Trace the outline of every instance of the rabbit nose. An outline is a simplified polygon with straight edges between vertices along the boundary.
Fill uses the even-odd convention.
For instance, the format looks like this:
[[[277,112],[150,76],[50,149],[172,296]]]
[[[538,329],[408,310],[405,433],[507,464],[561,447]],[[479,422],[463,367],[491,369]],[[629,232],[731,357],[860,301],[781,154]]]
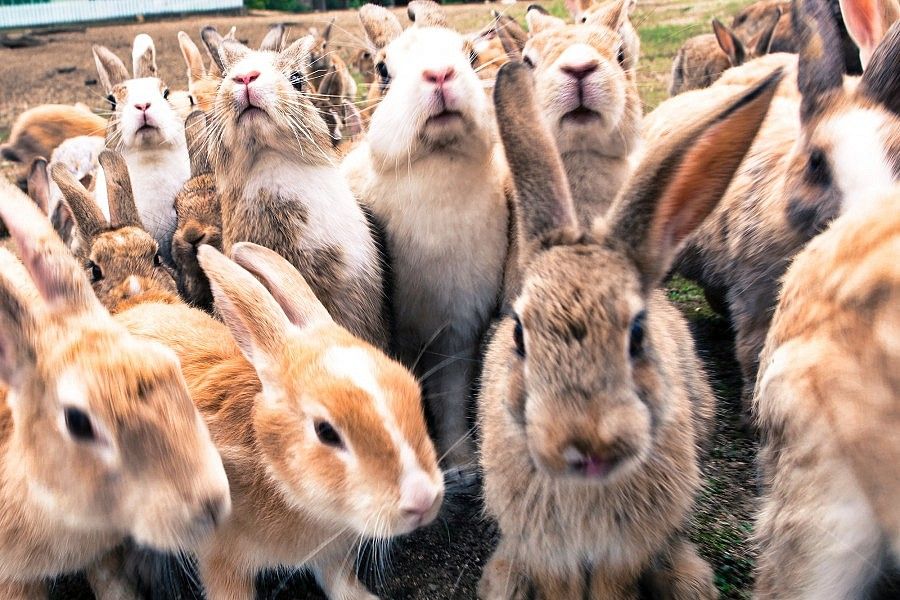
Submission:
[[[448,67],[444,69],[432,70],[425,70],[423,73],[423,77],[426,82],[439,86],[443,85],[447,81],[452,80],[455,76],[455,69],[452,67]]]
[[[562,456],[569,471],[573,473],[584,477],[595,478],[603,477],[610,473],[617,464],[618,459],[611,455],[604,455],[588,450],[582,449],[584,444],[574,443],[570,443],[563,451]]]
[[[252,82],[256,80],[260,76],[260,72],[255,70],[244,74],[233,76],[233,80],[238,83],[243,83],[244,85],[248,85]]]
[[[596,59],[592,59],[587,61],[564,65],[560,67],[563,72],[572,77],[578,80],[583,79],[595,71],[598,67],[598,63]]]
[[[134,104],[134,107],[138,110],[143,112],[147,111],[150,107],[152,103],[146,102],[148,103],[138,103]]]
[[[430,481],[424,474],[420,473],[409,478],[402,486],[400,504],[400,511],[404,517],[417,519],[419,523],[433,510],[440,497],[440,488]]]

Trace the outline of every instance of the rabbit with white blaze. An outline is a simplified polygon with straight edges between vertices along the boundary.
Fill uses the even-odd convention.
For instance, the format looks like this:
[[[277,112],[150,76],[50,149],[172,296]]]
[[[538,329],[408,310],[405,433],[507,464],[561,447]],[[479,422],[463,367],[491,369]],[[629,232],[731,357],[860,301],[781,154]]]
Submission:
[[[349,154],[342,165],[355,191],[384,227],[391,266],[396,352],[409,367],[415,364],[423,383],[440,451],[447,454],[447,463],[458,465],[472,461],[473,447],[468,432],[466,404],[476,371],[480,339],[496,307],[500,293],[508,243],[508,216],[502,169],[494,154],[495,127],[481,81],[471,67],[467,41],[458,33],[441,25],[443,18],[434,2],[411,2],[409,12],[416,16],[414,25],[404,31],[394,15],[382,7],[365,4],[358,14],[372,46],[378,48],[376,66],[388,89],[373,115],[366,139]]]
[[[686,321],[658,288],[682,242],[718,203],[762,123],[780,76],[777,72],[750,89],[729,99],[668,142],[650,150],[605,217],[588,229],[579,224],[556,145],[540,119],[529,69],[518,62],[502,67],[495,86],[495,103],[501,136],[515,185],[522,284],[508,315],[496,326],[487,351],[479,404],[486,511],[499,521],[502,538],[482,577],[478,594],[483,599],[598,600],[636,599],[640,588],[650,597],[691,600],[716,597],[711,570],[682,534],[700,485],[699,446],[707,436],[715,399],[696,355]]]

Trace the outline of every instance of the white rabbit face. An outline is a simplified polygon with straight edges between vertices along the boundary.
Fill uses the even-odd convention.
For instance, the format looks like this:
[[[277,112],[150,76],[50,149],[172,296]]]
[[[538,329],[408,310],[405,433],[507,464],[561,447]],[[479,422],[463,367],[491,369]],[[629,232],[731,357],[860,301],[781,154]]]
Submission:
[[[368,138],[373,152],[388,160],[398,159],[406,162],[411,153],[432,151],[438,149],[463,152],[470,147],[487,147],[491,136],[489,108],[482,83],[471,66],[468,42],[459,34],[446,28],[412,27],[405,31],[385,48],[383,57],[375,67],[382,81],[388,81],[388,89],[372,118]]]
[[[168,99],[169,92],[167,87],[160,79],[148,77],[130,80],[116,86],[113,91],[116,105],[116,133],[119,138],[113,142],[123,148],[145,148],[157,146],[176,146],[185,144],[183,123]]]

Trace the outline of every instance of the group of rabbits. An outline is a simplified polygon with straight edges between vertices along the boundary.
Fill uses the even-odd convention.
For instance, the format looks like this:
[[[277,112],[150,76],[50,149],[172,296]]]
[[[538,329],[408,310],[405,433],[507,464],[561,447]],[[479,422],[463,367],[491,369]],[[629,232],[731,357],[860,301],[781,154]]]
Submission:
[[[896,0],[840,0],[843,22],[858,47],[864,74],[847,77],[838,26],[828,0],[804,0],[747,14],[769,40],[784,11],[797,54],[742,52],[741,64],[643,114],[636,81],[640,41],[630,17],[635,0],[567,1],[574,24],[529,6],[526,31],[503,14],[474,35],[455,32],[435,2],[412,0],[406,29],[392,11],[369,3],[358,11],[369,47],[350,62],[367,70],[368,99],[360,112],[349,67],[329,45],[330,27],[290,42],[285,27],[273,27],[257,50],[205,27],[209,66],[187,34],[178,35],[190,78],[187,92],[171,92],[159,75],[153,41],[143,33],[134,40],[131,69],[107,47],[92,50],[111,110],[104,140],[74,138],[47,150],[40,142],[53,135],[34,108],[2,153],[26,164],[29,199],[10,183],[0,183],[0,216],[10,235],[0,248],[0,375],[6,400],[0,411],[0,599],[46,598],[46,580],[82,569],[99,600],[136,598],[145,592],[124,565],[147,549],[193,555],[208,599],[251,600],[256,573],[272,567],[307,568],[331,600],[374,599],[353,570],[358,541],[402,536],[432,522],[442,506],[447,472],[481,471],[485,512],[499,523],[500,543],[485,567],[477,594],[484,599],[717,598],[712,569],[686,537],[714,416],[714,397],[682,314],[666,298],[662,285],[673,272],[693,278],[733,324],[747,410],[761,438],[757,598],[863,598],[900,559],[900,210],[900,28]],[[70,106],[71,117],[88,128],[93,114]]]

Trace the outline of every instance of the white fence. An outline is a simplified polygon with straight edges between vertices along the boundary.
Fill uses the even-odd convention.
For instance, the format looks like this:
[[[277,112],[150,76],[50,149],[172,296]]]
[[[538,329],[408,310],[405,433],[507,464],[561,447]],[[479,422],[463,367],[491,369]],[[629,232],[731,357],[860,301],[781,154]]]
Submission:
[[[138,15],[155,15],[241,9],[243,5],[243,0],[57,0],[57,1],[28,4],[0,5],[0,29],[34,27],[75,23],[110,20],[134,17]]]

